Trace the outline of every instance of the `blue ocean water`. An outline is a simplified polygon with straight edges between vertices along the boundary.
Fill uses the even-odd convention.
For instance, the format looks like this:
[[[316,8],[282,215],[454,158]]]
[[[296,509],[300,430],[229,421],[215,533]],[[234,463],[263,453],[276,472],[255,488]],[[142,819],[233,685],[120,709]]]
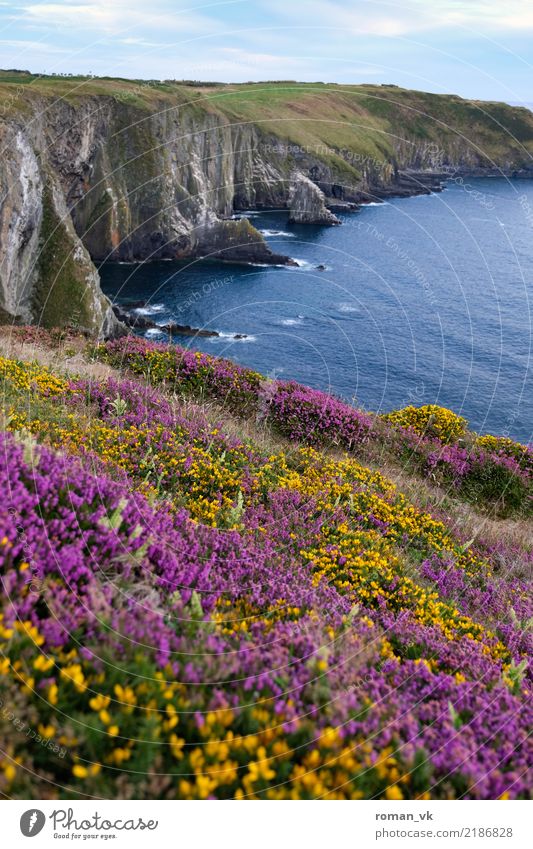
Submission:
[[[175,338],[178,343],[231,359],[274,377],[296,380],[334,394],[367,409],[382,412],[410,404],[438,403],[466,416],[475,431],[507,435],[526,443],[533,439],[532,305],[533,299],[533,181],[493,178],[465,179],[463,183],[452,181],[442,193],[365,206],[360,212],[342,215],[342,227],[289,226],[286,214],[278,212],[250,213],[253,224],[262,231],[274,250],[299,260],[299,268],[248,267],[208,261],[158,262],[130,265],[105,263],[100,269],[104,291],[117,302],[147,301],[144,312],[161,325],[171,320],[199,328],[215,329],[225,335],[211,339]],[[150,329],[149,338],[165,340],[165,335]],[[232,334],[247,334],[247,339],[233,340]]]

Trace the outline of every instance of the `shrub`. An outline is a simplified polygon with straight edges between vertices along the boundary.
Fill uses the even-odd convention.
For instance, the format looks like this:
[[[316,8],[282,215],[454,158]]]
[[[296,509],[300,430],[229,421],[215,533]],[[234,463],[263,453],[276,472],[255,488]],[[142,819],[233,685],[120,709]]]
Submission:
[[[308,388],[291,381],[277,383],[268,401],[269,407],[268,418],[280,432],[291,440],[302,441],[315,445],[330,443],[349,449],[368,440],[372,429],[372,420],[370,416],[338,400],[319,391]]]
[[[452,482],[463,498],[476,504],[497,505],[501,514],[506,515],[513,513],[530,513],[532,505],[531,476],[523,470],[514,458],[481,450],[475,446],[469,449],[456,445],[450,445],[431,452],[427,457],[427,470],[434,473],[438,471],[445,480]]]
[[[496,454],[503,457],[508,457],[517,461],[521,468],[529,472],[533,472],[533,451],[531,447],[523,445],[506,437],[499,437],[487,434],[476,438],[476,445],[488,452]]]
[[[467,422],[464,418],[443,407],[431,404],[419,407],[409,406],[383,416],[384,419],[399,427],[411,429],[421,436],[437,438],[444,443],[452,443],[461,438],[466,432]]]

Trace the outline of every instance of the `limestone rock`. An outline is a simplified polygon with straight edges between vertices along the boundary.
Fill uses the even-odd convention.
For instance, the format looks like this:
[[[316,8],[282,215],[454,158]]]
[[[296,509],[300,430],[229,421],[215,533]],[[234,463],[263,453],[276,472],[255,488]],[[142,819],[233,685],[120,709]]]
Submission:
[[[299,170],[292,175],[288,202],[289,210],[289,219],[292,223],[305,224],[314,224],[337,225],[341,223],[335,215],[326,208],[325,196],[321,189]]]

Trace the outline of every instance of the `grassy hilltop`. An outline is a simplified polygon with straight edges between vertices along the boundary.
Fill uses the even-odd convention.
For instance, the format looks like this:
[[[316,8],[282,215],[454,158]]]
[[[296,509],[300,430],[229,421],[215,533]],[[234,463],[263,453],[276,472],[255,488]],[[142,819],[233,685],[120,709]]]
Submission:
[[[249,123],[257,125],[265,133],[289,143],[311,148],[314,155],[356,177],[360,176],[362,157],[382,161],[396,156],[398,144],[408,138],[410,144],[435,144],[442,153],[468,149],[482,158],[486,167],[503,167],[528,163],[533,153],[533,112],[503,103],[466,100],[456,95],[443,95],[403,89],[393,85],[343,85],[331,83],[265,82],[241,84],[227,84],[105,78],[38,76],[23,72],[0,71],[0,100],[5,103],[4,115],[28,112],[36,98],[46,98],[51,104],[58,100],[74,103],[85,97],[111,98],[149,114],[179,108],[200,118],[210,114],[227,119],[231,123]],[[351,166],[346,161],[350,153],[356,155]]]
[[[251,370],[204,354],[131,337],[95,346],[79,337],[23,328],[2,332],[2,530],[0,549],[3,589],[0,643],[1,792],[14,798],[381,798],[385,799],[528,798],[531,792],[531,683],[532,451],[510,440],[473,434],[462,417],[437,407],[409,408],[380,418],[295,383],[269,380]]]

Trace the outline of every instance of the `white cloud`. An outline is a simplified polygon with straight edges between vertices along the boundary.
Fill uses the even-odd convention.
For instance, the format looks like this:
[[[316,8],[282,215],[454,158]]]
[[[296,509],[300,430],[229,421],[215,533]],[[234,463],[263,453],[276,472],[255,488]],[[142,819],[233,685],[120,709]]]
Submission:
[[[214,22],[191,11],[182,12],[164,4],[156,2],[149,5],[141,0],[88,0],[88,2],[68,2],[34,3],[21,8],[18,18],[20,23],[26,23],[44,25],[48,27],[73,27],[77,29],[88,29],[109,35],[128,31],[136,28],[196,32],[204,30]]]
[[[470,2],[461,2],[461,0],[441,0],[435,3],[435,25],[463,26],[476,32],[492,31],[533,29],[533,10],[530,0],[479,0],[470,0]]]
[[[324,27],[324,41],[330,40],[333,28],[354,35],[366,35],[392,37],[398,37],[430,26],[431,12],[427,3],[423,6],[417,6],[416,14],[413,13],[413,6],[406,0],[407,5],[381,2],[370,3],[366,0],[357,0],[346,4],[324,0],[306,0],[304,10],[281,0],[266,0],[264,8],[275,12],[295,27]]]
[[[142,38],[134,37],[129,37],[127,38],[120,38],[116,39],[116,42],[129,46],[136,47],[143,47],[150,48],[161,47],[166,47],[167,45],[163,43],[159,42],[155,42],[146,40]]]
[[[422,0],[351,0],[332,2],[328,0],[306,0],[304,9],[281,0],[264,0],[265,12],[275,13],[292,26],[310,27],[322,26],[326,29],[325,38],[330,38],[331,29],[337,29],[358,35],[389,37],[409,36],[424,31],[462,27],[477,33],[533,29],[533,7],[530,0]]]
[[[0,46],[13,49],[19,51],[38,51],[50,53],[69,53],[70,51],[57,45],[49,44],[44,42],[21,39],[0,39]]]

